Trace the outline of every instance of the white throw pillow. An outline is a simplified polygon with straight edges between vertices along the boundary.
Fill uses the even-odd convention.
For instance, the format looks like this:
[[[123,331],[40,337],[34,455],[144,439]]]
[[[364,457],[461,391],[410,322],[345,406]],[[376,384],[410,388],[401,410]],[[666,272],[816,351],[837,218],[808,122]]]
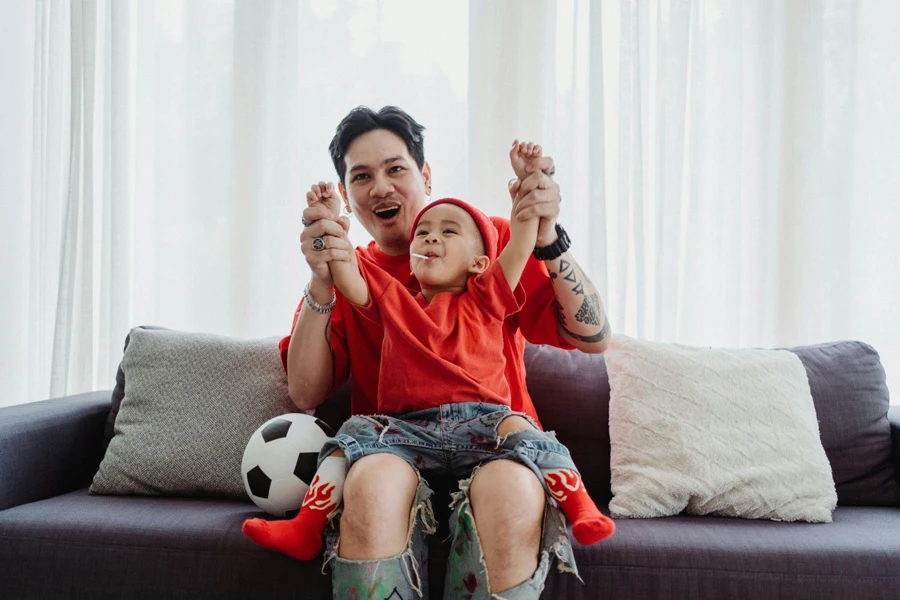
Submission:
[[[799,358],[789,351],[757,349],[714,349],[644,341],[615,334],[606,355],[610,386],[611,489],[614,495],[609,507],[613,517],[636,518],[671,516],[682,512],[781,521],[831,522],[837,499],[831,468],[820,439],[818,423],[805,369]]]

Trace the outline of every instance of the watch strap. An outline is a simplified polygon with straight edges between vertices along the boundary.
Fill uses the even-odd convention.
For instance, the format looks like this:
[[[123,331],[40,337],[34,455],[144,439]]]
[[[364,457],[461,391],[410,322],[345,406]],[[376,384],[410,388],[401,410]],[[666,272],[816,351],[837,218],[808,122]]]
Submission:
[[[542,247],[534,247],[533,255],[536,259],[545,261],[557,258],[567,251],[571,245],[571,241],[566,232],[559,223],[555,223],[555,227],[558,237],[554,243],[548,246]]]

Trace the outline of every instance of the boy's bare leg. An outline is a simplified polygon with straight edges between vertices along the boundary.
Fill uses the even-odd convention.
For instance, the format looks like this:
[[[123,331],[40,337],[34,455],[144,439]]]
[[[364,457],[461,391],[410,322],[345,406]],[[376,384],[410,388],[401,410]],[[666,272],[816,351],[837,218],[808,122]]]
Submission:
[[[484,554],[484,560],[487,566],[489,586],[492,593],[508,590],[530,579],[537,568],[545,501],[544,489],[531,470],[523,465],[510,460],[496,460],[483,465],[474,476],[469,491],[476,526]]]
[[[410,513],[418,484],[418,476],[405,460],[390,454],[376,454],[361,458],[352,465],[345,480],[343,491],[344,507],[340,522],[340,541],[338,552],[340,557],[351,560],[374,560],[394,557],[404,551],[409,535]]]

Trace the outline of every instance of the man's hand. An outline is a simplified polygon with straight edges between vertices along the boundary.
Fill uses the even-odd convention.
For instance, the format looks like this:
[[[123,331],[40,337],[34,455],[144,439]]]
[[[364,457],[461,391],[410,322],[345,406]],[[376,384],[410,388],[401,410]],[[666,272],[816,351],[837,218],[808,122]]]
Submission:
[[[536,216],[540,217],[536,243],[536,247],[544,247],[553,244],[558,238],[555,228],[557,218],[559,214],[561,198],[559,192],[559,187],[551,178],[554,168],[552,158],[548,157],[541,157],[539,165],[546,168],[531,173],[523,180],[514,180],[510,182],[509,192],[514,204],[514,217],[520,221],[527,220]]]
[[[352,262],[352,257],[355,253],[347,235],[350,224],[346,217],[339,217],[341,201],[336,187],[331,183],[320,182],[311,186],[311,190],[306,195],[308,206],[303,212],[302,219],[305,225],[301,235],[301,249],[314,277],[331,286],[332,282],[329,268],[327,263],[333,260]],[[312,241],[321,237],[325,244],[325,248],[321,250],[314,250]]]

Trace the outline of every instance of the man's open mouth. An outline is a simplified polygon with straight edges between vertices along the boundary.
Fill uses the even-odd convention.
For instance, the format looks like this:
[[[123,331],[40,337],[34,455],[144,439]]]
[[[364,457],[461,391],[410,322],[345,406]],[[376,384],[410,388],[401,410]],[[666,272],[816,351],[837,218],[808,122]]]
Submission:
[[[380,206],[374,210],[375,216],[382,220],[389,220],[398,214],[400,210],[400,206],[391,204],[391,205]]]

